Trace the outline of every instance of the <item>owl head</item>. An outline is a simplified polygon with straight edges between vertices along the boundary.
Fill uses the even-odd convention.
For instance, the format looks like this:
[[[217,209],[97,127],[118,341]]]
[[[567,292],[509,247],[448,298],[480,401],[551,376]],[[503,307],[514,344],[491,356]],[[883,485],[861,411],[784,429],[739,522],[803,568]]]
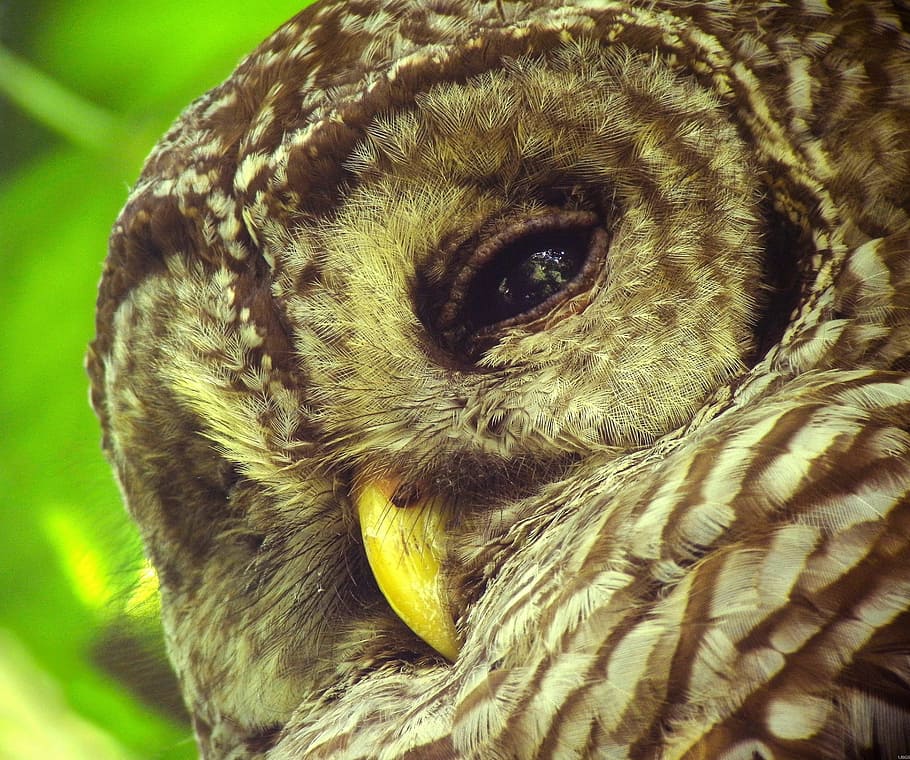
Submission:
[[[168,647],[204,754],[214,756],[358,755],[357,740],[390,756],[436,741],[438,756],[469,755],[508,723],[535,667],[553,701],[639,622],[660,620],[661,599],[692,582],[687,572],[736,521],[694,511],[673,531],[665,524],[673,491],[702,497],[718,431],[761,425],[739,407],[810,364],[799,351],[799,336],[815,323],[851,245],[895,220],[898,178],[870,159],[881,146],[873,136],[832,180],[823,154],[848,139],[843,122],[803,112],[809,72],[841,55],[820,42],[850,22],[825,14],[799,25],[788,8],[641,4],[321,2],[283,25],[220,86],[190,105],[154,150],[114,227],[98,304],[98,332],[87,359],[106,450],[159,577]],[[867,202],[845,195],[853,175],[861,174]],[[645,637],[621,661],[648,663]],[[645,721],[639,715],[611,737],[632,747],[628,732]],[[880,117],[851,115],[853,134]],[[521,729],[535,752],[543,745],[531,729]],[[641,712],[662,698],[641,693]],[[729,471],[741,475],[750,463],[743,457]],[[654,547],[665,538],[680,556]],[[491,708],[478,695],[497,692]]]

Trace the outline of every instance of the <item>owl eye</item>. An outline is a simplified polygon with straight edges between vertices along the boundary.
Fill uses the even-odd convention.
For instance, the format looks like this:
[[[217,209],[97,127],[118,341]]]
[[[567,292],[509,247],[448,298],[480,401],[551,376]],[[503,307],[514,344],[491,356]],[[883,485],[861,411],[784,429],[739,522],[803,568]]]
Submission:
[[[608,238],[596,214],[588,211],[559,211],[550,215],[517,222],[501,232],[480,242],[463,264],[452,286],[438,323],[447,342],[464,353],[473,355],[496,340],[501,330],[519,324],[532,322],[546,315],[560,303],[584,290],[591,282],[606,254]]]
[[[505,321],[534,310],[564,290],[581,271],[588,257],[591,230],[571,229],[526,236],[505,247],[482,269],[469,287],[466,305],[472,328],[476,330]]]

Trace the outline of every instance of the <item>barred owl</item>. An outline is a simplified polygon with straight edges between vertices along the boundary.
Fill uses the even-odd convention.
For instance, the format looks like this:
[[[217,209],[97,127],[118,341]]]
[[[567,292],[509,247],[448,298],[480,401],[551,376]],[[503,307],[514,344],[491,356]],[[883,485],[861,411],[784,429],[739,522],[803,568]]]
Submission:
[[[883,3],[625,1],[326,0],[308,8],[269,37],[223,84],[191,104],[154,149],[113,230],[87,363],[104,446],[160,580],[166,641],[204,758],[894,758],[910,751],[910,47],[907,9]]]

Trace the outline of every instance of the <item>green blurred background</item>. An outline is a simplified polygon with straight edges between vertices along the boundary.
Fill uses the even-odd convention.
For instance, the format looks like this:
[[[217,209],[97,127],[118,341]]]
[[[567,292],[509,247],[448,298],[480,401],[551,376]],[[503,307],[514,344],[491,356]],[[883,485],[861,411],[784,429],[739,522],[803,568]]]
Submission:
[[[241,56],[306,3],[299,0],[206,0],[127,4],[120,1],[0,0],[0,433],[0,759],[195,758],[193,740],[159,656],[154,577],[144,565],[138,540],[123,512],[113,480],[99,450],[99,431],[89,407],[82,355],[93,334],[93,307],[108,231],[151,146],[185,104],[227,76]]]

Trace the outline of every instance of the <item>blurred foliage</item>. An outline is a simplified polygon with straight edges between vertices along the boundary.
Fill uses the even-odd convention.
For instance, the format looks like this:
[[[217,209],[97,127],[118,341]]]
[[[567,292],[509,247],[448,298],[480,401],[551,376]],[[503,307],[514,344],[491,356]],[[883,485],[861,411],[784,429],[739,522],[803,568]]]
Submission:
[[[172,0],[130,5],[112,0],[0,0],[0,341],[0,689],[0,758],[36,758],[195,758],[192,737],[160,659],[154,577],[143,562],[138,537],[123,512],[118,493],[99,448],[99,429],[88,405],[82,356],[93,333],[93,307],[108,231],[152,144],[186,103],[227,76],[240,57],[304,4],[301,0],[200,0],[190,5]]]

